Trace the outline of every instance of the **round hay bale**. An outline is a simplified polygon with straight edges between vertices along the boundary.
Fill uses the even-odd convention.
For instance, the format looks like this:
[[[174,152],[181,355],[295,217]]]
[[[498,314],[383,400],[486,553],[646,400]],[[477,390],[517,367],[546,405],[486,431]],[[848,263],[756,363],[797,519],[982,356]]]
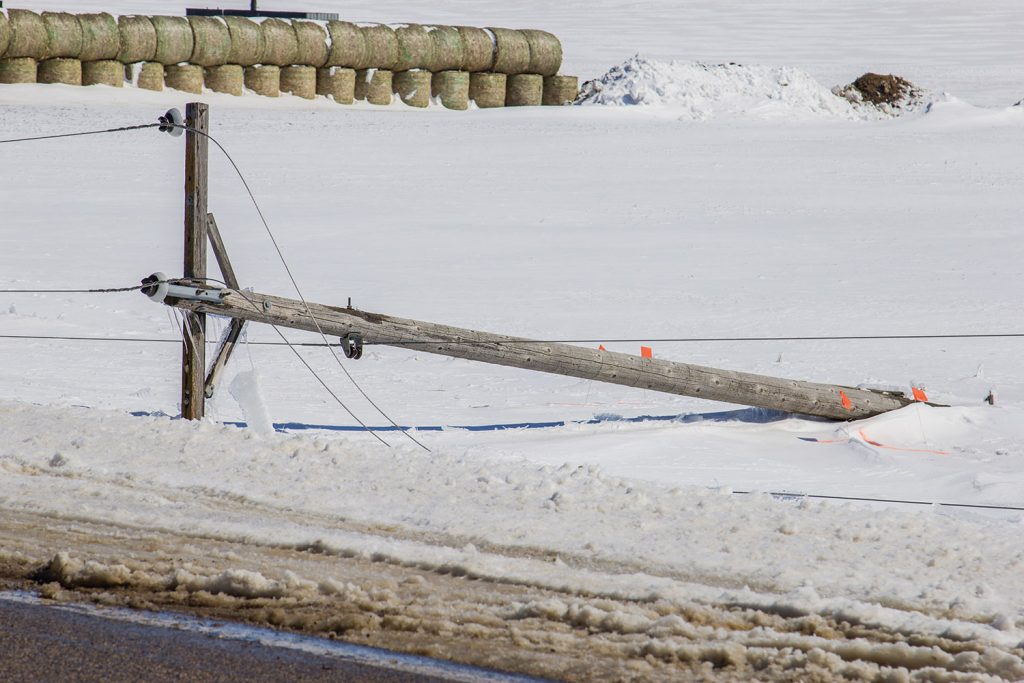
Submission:
[[[10,38],[5,57],[9,59],[28,57],[38,61],[46,57],[48,39],[46,26],[41,16],[29,10],[12,9],[7,11],[10,34]]]
[[[505,107],[507,76],[502,73],[477,72],[470,75],[469,98],[480,108]]]
[[[391,70],[398,60],[398,40],[394,30],[389,26],[380,24],[361,27],[366,47],[366,59],[365,64],[367,69],[376,69]]]
[[[47,33],[47,47],[46,51],[47,59],[60,58],[79,58],[83,41],[81,25],[75,15],[64,12],[43,12],[42,17]]]
[[[533,29],[524,29],[519,31],[526,37],[530,51],[530,61],[526,72],[546,76],[552,76],[557,74],[562,62],[563,54],[561,44],[558,38],[549,32]]]
[[[119,48],[117,59],[125,64],[130,64],[152,61],[156,55],[157,45],[157,34],[152,22],[147,16],[120,16],[118,20]],[[163,78],[161,70],[161,83]]]
[[[204,68],[198,65],[190,64],[178,64],[174,65],[166,65],[164,77],[166,87],[194,94],[202,94],[204,78]]]
[[[402,102],[410,106],[424,108],[428,106],[430,102],[432,81],[432,73],[425,70],[409,70],[395,73],[392,80],[393,92],[397,93]]]
[[[294,28],[290,23],[274,18],[264,19],[260,26],[264,41],[264,51],[260,62],[266,65],[287,66],[295,63],[298,51],[297,37]]]
[[[322,25],[308,21],[293,21],[292,25],[296,35],[297,43],[297,56],[294,64],[316,67],[321,67],[326,64],[329,54],[329,48],[327,42],[327,32]]]
[[[317,69],[316,84],[316,94],[330,98],[340,104],[352,104],[354,100],[354,93],[356,73],[353,69],[341,67],[325,67]]]
[[[10,43],[10,29],[8,20],[6,14],[0,10],[0,57],[3,57]]]
[[[147,61],[141,64],[137,72],[137,76],[134,80],[138,88],[154,91],[163,91],[165,82],[164,75],[164,66],[158,62]]]
[[[326,66],[333,67],[345,67],[355,69],[368,67],[366,43],[362,31],[355,25],[349,22],[339,21],[329,21],[328,26],[331,43],[329,54]]]
[[[232,47],[229,29],[225,23],[218,17],[196,16],[189,16],[188,20],[191,26],[194,38],[193,49],[189,62],[204,67],[218,66],[226,64]]]
[[[78,86],[82,85],[82,65],[80,60],[68,58],[55,58],[38,62],[37,83],[74,85]]]
[[[506,106],[541,106],[543,99],[543,77],[536,74],[516,74],[508,77],[506,88]]]
[[[460,26],[458,30],[463,44],[463,62],[461,66],[462,70],[471,72],[490,71],[494,65],[495,53],[495,42],[493,34],[481,28]]]
[[[400,26],[394,30],[398,46],[398,58],[390,69],[396,72],[402,72],[414,69],[424,69],[428,67],[433,58],[433,42],[429,31],[424,26],[413,24]]]
[[[426,68],[431,71],[436,72],[461,69],[465,59],[463,41],[458,29],[450,26],[431,27],[430,35],[433,45],[432,58]]]
[[[231,16],[224,16],[224,20],[229,30],[231,49],[227,60],[229,64],[235,64],[243,66],[250,66],[260,63],[264,50],[264,38],[259,24],[245,17]]]
[[[29,57],[19,57],[0,60],[0,84],[10,84],[33,83],[37,83],[37,61]]]
[[[246,88],[261,96],[274,97],[278,97],[280,93],[280,67],[273,65],[262,65],[260,66],[250,66],[245,68],[244,83]]]
[[[120,48],[120,34],[118,24],[112,15],[104,13],[96,14],[80,14],[77,18],[81,27],[82,35],[82,44],[79,59],[85,62],[113,60],[117,58]]]
[[[244,67],[232,64],[208,67],[204,71],[204,81],[205,87],[216,92],[239,96],[243,95],[244,87]]]
[[[105,85],[119,88],[123,87],[124,77],[124,65],[115,60],[96,60],[98,61],[82,62],[82,85],[86,86],[93,85]]]
[[[280,75],[280,90],[305,99],[314,99],[316,95],[316,67],[301,65],[294,65],[281,68]]]
[[[433,74],[431,88],[432,97],[437,98],[445,108],[456,110],[466,110],[468,106],[470,81],[470,73],[462,71],[443,71]]]
[[[511,75],[527,73],[530,62],[530,47],[525,35],[516,30],[497,28],[488,28],[495,35],[495,60],[492,68],[494,72]]]
[[[543,82],[543,91],[542,104],[549,106],[559,106],[571,104],[577,99],[579,92],[579,88],[578,77],[570,76],[557,75],[544,77]]]
[[[363,100],[376,105],[387,105],[392,103],[392,86],[393,74],[390,70],[372,69],[356,71],[354,98],[358,100]]]
[[[149,17],[156,33],[157,45],[153,60],[166,65],[175,65],[189,60],[192,54],[194,45],[194,37],[190,23],[184,17],[155,16]]]

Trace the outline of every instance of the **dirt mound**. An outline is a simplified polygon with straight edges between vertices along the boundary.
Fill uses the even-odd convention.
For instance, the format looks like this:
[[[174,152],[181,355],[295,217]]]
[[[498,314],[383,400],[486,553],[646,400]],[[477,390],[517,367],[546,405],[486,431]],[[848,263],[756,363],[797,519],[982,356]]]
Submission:
[[[864,74],[847,86],[834,88],[833,93],[855,104],[872,105],[884,111],[895,114],[915,109],[924,99],[924,92],[908,80],[891,74],[883,75],[868,72]]]

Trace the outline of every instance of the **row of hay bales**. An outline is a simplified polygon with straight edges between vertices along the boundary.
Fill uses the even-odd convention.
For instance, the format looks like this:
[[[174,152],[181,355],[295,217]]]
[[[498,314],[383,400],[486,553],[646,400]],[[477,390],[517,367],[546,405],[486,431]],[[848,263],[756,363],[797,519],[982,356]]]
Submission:
[[[556,36],[541,30],[412,25],[356,24],[342,21],[318,22],[269,18],[257,22],[243,17],[122,16],[116,19],[111,14],[75,14],[11,9],[0,13],[0,82],[46,82],[120,85],[122,65],[132,65],[129,78],[140,87],[158,89],[166,86],[197,93],[204,87],[240,95],[243,87],[272,97],[283,91],[306,97],[328,95],[340,102],[362,99],[382,104],[394,94],[409,105],[422,106],[434,96],[447,106],[459,109],[463,98],[475,100],[479,106],[563,104],[577,98],[577,78],[557,75],[562,61],[562,47]]]

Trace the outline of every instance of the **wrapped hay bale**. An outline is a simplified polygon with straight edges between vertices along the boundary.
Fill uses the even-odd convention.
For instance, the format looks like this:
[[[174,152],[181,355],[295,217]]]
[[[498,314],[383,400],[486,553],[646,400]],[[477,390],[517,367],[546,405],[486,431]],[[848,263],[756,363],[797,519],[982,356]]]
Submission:
[[[465,60],[464,55],[463,39],[457,28],[448,26],[437,26],[429,33],[433,44],[432,57],[426,68],[433,72],[461,69]]]
[[[125,64],[131,64],[150,61],[154,59],[157,49],[157,34],[152,22],[147,16],[120,16],[118,20],[119,48],[117,59]],[[161,83],[163,78],[161,70]]]
[[[202,94],[204,78],[204,68],[198,65],[190,64],[178,64],[174,65],[166,65],[164,77],[166,87],[194,94]]]
[[[0,84],[37,83],[37,61],[30,57],[19,57],[0,60]]]
[[[264,38],[259,24],[245,17],[231,16],[225,16],[224,19],[229,31],[231,47],[227,61],[230,64],[245,66],[250,66],[260,63],[264,50]]]
[[[192,55],[194,44],[194,35],[190,24],[184,17],[154,16],[150,19],[155,31],[157,45],[153,60],[166,65],[173,65],[188,61]]]
[[[194,38],[193,49],[189,62],[204,67],[218,66],[226,64],[231,51],[231,39],[228,27],[219,17],[191,16],[187,18],[191,26]]]
[[[239,96],[243,95],[244,87],[244,67],[233,64],[206,67],[204,71],[204,81],[205,87],[216,92]]]
[[[293,21],[292,25],[296,35],[297,43],[297,57],[293,64],[320,68],[326,64],[329,53],[327,42],[327,31],[319,24],[308,21]]]
[[[41,16],[28,10],[10,9],[8,13],[8,22],[10,33],[10,38],[5,57],[9,59],[27,57],[37,60],[44,59],[47,54],[47,31],[46,26]]]
[[[509,76],[507,80],[505,102],[506,106],[541,106],[543,99],[543,77],[536,74],[518,74]]]
[[[124,65],[116,60],[96,60],[98,61],[82,62],[82,85],[105,85],[118,88],[123,87],[124,77]]]
[[[47,44],[46,53],[47,59],[58,58],[79,58],[82,46],[82,28],[76,16],[72,14],[63,12],[43,12],[42,17],[47,35]]]
[[[463,71],[455,71],[451,70],[434,73],[432,77],[431,96],[438,99],[445,108],[456,110],[466,110],[468,106],[470,81],[470,73]]]
[[[395,32],[391,27],[381,24],[376,24],[361,27],[365,43],[366,53],[366,59],[365,64],[367,69],[376,69],[391,70],[398,60],[398,41]]]
[[[264,50],[261,60],[264,65],[287,66],[295,63],[298,55],[298,48],[297,37],[292,24],[276,18],[270,18],[263,21],[260,26],[264,41]]]
[[[527,40],[530,52],[530,61],[526,72],[546,76],[556,75],[561,66],[563,54],[561,44],[558,38],[549,32],[533,29],[524,29],[520,31]]]
[[[366,43],[362,31],[355,25],[349,22],[337,21],[329,21],[328,28],[331,44],[328,59],[326,66],[333,67],[345,67],[355,69],[368,68]]]
[[[397,27],[395,31],[398,48],[396,61],[391,65],[391,71],[402,72],[414,69],[426,69],[432,60],[433,42],[427,29],[421,25],[411,24]]]
[[[481,28],[459,26],[458,30],[463,44],[463,62],[461,66],[462,70],[471,72],[490,71],[494,65],[495,49],[495,42],[493,34]]]
[[[431,95],[432,79],[431,72],[424,70],[410,70],[394,73],[392,81],[393,92],[397,93],[402,102],[410,106],[424,108],[429,105]]]
[[[134,81],[138,88],[154,91],[163,91],[165,82],[164,75],[164,67],[161,63],[149,61],[141,64],[138,69],[136,77]]]
[[[355,78],[356,74],[355,69],[331,66],[317,69],[316,80],[316,94],[331,98],[338,104],[352,104],[354,100]]]
[[[280,90],[305,99],[314,99],[316,95],[316,67],[301,65],[294,65],[281,68],[280,73]]]
[[[357,70],[356,75],[354,96],[356,100],[363,100],[376,105],[387,105],[392,103],[392,84],[393,74],[390,70],[375,69]]]
[[[260,66],[250,66],[245,68],[244,81],[245,87],[259,95],[270,97],[278,97],[280,93],[280,67],[273,65],[262,65]]]
[[[516,30],[497,28],[489,28],[495,38],[495,57],[493,71],[510,75],[526,73],[530,63],[530,50],[529,43],[524,35]]]
[[[544,77],[543,82],[543,91],[542,104],[550,106],[558,106],[570,104],[574,102],[578,96],[579,91],[578,78],[579,77],[557,75]]]
[[[505,106],[507,76],[502,73],[477,72],[470,75],[469,98],[480,108],[488,108],[501,107]]]
[[[55,58],[42,61],[38,63],[37,78],[37,83],[76,85],[82,85],[82,65],[79,59],[63,58]]]
[[[0,10],[0,57],[3,57],[10,43],[10,29],[8,20],[6,14]]]
[[[120,34],[118,24],[114,17],[106,13],[82,14],[77,16],[82,32],[82,45],[78,58],[84,62],[113,60],[117,58],[120,50]]]

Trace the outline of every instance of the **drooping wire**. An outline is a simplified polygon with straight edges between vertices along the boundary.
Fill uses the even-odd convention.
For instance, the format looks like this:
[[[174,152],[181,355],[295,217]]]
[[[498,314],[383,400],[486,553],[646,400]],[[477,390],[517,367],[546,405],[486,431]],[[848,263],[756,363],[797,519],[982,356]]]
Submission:
[[[766,491],[765,493],[770,496],[783,499],[802,498],[830,500],[869,502],[915,505],[934,505],[942,507],[950,507],[1018,511],[1024,511],[1024,507],[1001,505],[922,501],[916,500],[845,496],[839,495],[810,494],[791,492]],[[757,491],[732,491],[736,495],[754,495]]]
[[[110,293],[136,291],[151,285],[145,284],[141,284],[133,286],[113,288],[75,289],[6,289],[0,290],[0,293]],[[154,284],[160,284],[160,282],[155,282]]]
[[[48,135],[9,139],[0,140],[0,144],[45,140],[63,138],[130,131],[159,127],[166,125],[161,123],[150,123],[99,130],[85,131],[70,133]]]
[[[370,405],[393,426],[399,426],[362,388],[344,365],[334,349],[329,343],[326,336],[303,294],[263,213],[249,185],[237,164],[223,145],[208,133],[186,125],[180,125],[182,129],[196,133],[205,137],[215,144],[231,164],[248,194],[290,280],[305,310],[306,314],[313,323],[337,364],[351,383]],[[405,436],[419,447],[430,453],[428,448],[409,433],[402,431]]]

